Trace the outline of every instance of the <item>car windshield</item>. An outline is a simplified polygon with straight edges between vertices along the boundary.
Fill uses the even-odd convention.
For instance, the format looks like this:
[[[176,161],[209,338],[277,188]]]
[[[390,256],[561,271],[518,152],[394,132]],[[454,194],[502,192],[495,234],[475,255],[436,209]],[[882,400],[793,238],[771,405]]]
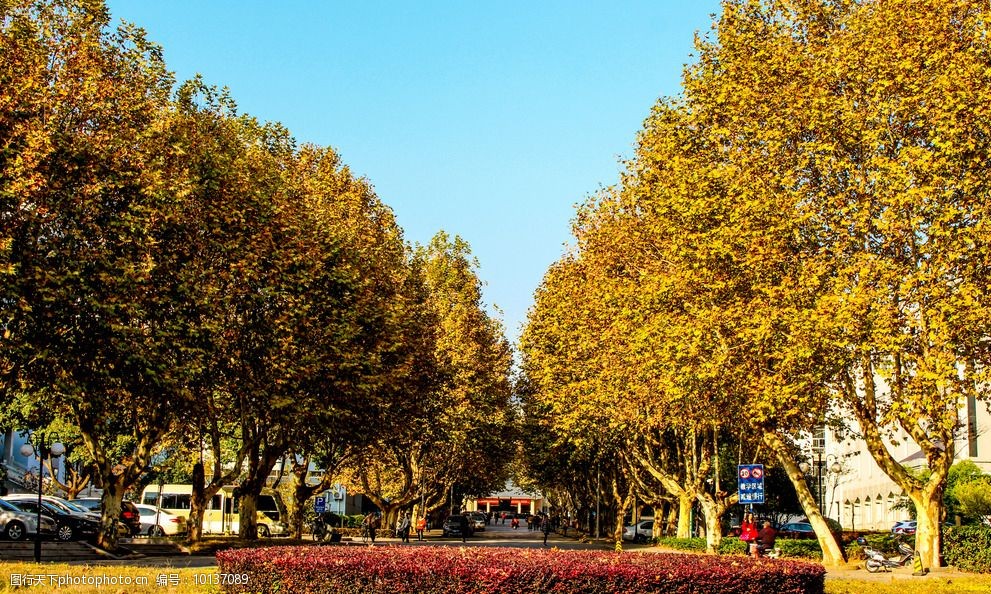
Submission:
[[[0,509],[7,511],[15,512],[19,513],[23,513],[23,510],[5,500],[0,499]]]
[[[46,510],[54,514],[60,514],[64,516],[68,514],[68,512],[60,507],[52,504],[48,501],[42,501],[42,507]]]
[[[23,511],[26,511],[35,514],[38,508],[36,500],[18,499],[10,502],[16,507]],[[51,505],[46,501],[42,501],[42,509],[48,513],[56,516],[65,514],[67,513],[57,507]]]
[[[80,513],[92,513],[92,510],[86,508],[77,504],[67,501],[57,501],[62,505],[72,511]]]
[[[59,500],[47,498],[43,500],[43,505],[54,508],[58,509],[64,513],[76,512],[76,510]]]

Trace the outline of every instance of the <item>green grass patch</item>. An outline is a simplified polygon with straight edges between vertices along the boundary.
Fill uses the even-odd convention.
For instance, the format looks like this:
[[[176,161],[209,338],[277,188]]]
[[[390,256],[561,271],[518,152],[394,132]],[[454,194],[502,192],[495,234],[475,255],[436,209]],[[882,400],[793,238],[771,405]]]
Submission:
[[[868,580],[846,579],[826,579],[825,594],[975,594],[979,593],[985,594],[991,590],[991,577],[984,576],[952,578],[932,577],[906,579],[898,579],[887,582],[880,582]]]

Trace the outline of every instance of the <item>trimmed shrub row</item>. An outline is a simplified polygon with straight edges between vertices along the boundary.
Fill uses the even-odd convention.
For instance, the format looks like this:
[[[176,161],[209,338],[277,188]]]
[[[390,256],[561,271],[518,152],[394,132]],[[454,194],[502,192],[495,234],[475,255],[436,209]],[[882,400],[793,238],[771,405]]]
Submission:
[[[706,539],[702,538],[689,538],[685,539],[677,538],[659,538],[655,540],[659,546],[679,550],[698,552],[706,552]],[[748,550],[747,544],[735,537],[726,537],[721,540],[719,551],[720,554],[747,554]]]
[[[638,593],[642,592],[690,594],[751,594],[755,587],[780,594],[815,594],[824,592],[825,569],[819,565],[797,561],[772,561],[733,556],[722,557],[690,554],[626,553],[518,549],[499,547],[474,548],[381,546],[377,547],[333,546],[325,547],[282,547],[218,552],[219,571],[224,574],[248,575],[247,583],[227,585],[226,592],[249,592],[371,594],[481,594],[554,592],[558,594]]]
[[[947,564],[963,570],[986,573],[991,572],[991,528],[981,525],[955,527],[943,532],[943,549],[944,559]]]
[[[980,525],[947,528],[943,532],[943,551],[945,564],[964,570],[991,574],[991,527]],[[782,550],[782,557],[818,560],[823,557],[817,540],[778,539],[775,545]],[[898,554],[897,543],[899,539],[914,547],[915,543],[915,535],[906,535],[896,536],[890,533],[868,533],[863,535],[869,546],[887,555]],[[683,539],[669,538],[656,539],[657,544],[669,548],[688,551],[704,552],[706,547],[706,539],[698,538]],[[721,540],[720,554],[747,554],[746,545],[736,537],[727,537]],[[854,561],[865,559],[861,547],[856,541],[846,544],[845,551],[848,560]]]
[[[821,559],[822,555],[817,540],[778,539],[775,546],[781,549],[783,557],[816,560]],[[675,538],[662,538],[657,540],[658,545],[679,550],[703,552],[706,550],[706,540],[702,538],[679,539]],[[748,544],[735,537],[726,537],[721,540],[719,554],[733,554],[748,555]]]

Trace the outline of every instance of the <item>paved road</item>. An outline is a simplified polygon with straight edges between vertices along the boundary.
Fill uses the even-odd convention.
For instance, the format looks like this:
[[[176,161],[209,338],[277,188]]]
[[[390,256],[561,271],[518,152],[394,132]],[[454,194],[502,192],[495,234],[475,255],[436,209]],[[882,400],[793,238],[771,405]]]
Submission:
[[[440,530],[429,531],[424,541],[417,541],[414,533],[409,544],[402,544],[398,538],[376,538],[376,545],[423,546],[491,546],[529,548],[555,547],[559,549],[612,550],[612,545],[603,541],[595,542],[581,542],[573,536],[566,537],[553,533],[548,535],[547,544],[543,544],[543,534],[538,531],[528,531],[524,525],[514,531],[509,525],[501,525],[489,526],[483,531],[478,531],[464,542],[458,537],[442,538]],[[91,565],[124,565],[158,567],[211,567],[217,565],[213,555],[194,555],[189,556],[149,557],[133,559],[90,561],[84,563]],[[362,546],[360,541],[344,541],[343,545]],[[624,548],[628,550],[634,547],[628,544]],[[634,548],[645,548],[639,544]]]

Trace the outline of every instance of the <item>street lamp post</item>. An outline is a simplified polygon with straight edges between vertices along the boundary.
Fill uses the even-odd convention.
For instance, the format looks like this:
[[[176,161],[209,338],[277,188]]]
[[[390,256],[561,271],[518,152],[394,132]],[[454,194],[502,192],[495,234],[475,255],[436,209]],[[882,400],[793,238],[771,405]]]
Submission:
[[[596,476],[597,480],[596,487],[596,510],[595,527],[596,539],[600,538],[600,491],[601,487],[600,470],[600,466],[597,462],[597,472]]]
[[[817,481],[816,494],[816,502],[821,515],[823,514],[822,489],[822,449],[817,449],[816,470],[816,477]],[[807,462],[803,461],[798,465],[804,474],[808,474],[812,468]]]
[[[823,473],[825,466],[823,462],[822,450],[818,449],[816,459],[816,474],[817,486],[816,493],[817,505],[821,514],[825,515],[824,504]],[[829,465],[830,472],[838,476],[842,469],[837,457],[831,454],[826,456],[826,465]],[[807,462],[803,461],[799,465],[800,470],[805,474],[808,474],[811,468]]]
[[[32,435],[28,436],[29,442],[22,446],[20,452],[25,457],[35,456],[39,462],[38,481],[38,494],[36,518],[34,558],[36,562],[41,562],[41,519],[43,488],[44,460],[43,456],[47,451],[50,459],[59,457],[65,453],[65,446],[57,441],[51,445],[50,449],[46,448],[44,436],[38,436],[36,432],[32,437],[39,440],[37,447],[31,443]],[[54,464],[52,464],[52,472],[54,472]]]

